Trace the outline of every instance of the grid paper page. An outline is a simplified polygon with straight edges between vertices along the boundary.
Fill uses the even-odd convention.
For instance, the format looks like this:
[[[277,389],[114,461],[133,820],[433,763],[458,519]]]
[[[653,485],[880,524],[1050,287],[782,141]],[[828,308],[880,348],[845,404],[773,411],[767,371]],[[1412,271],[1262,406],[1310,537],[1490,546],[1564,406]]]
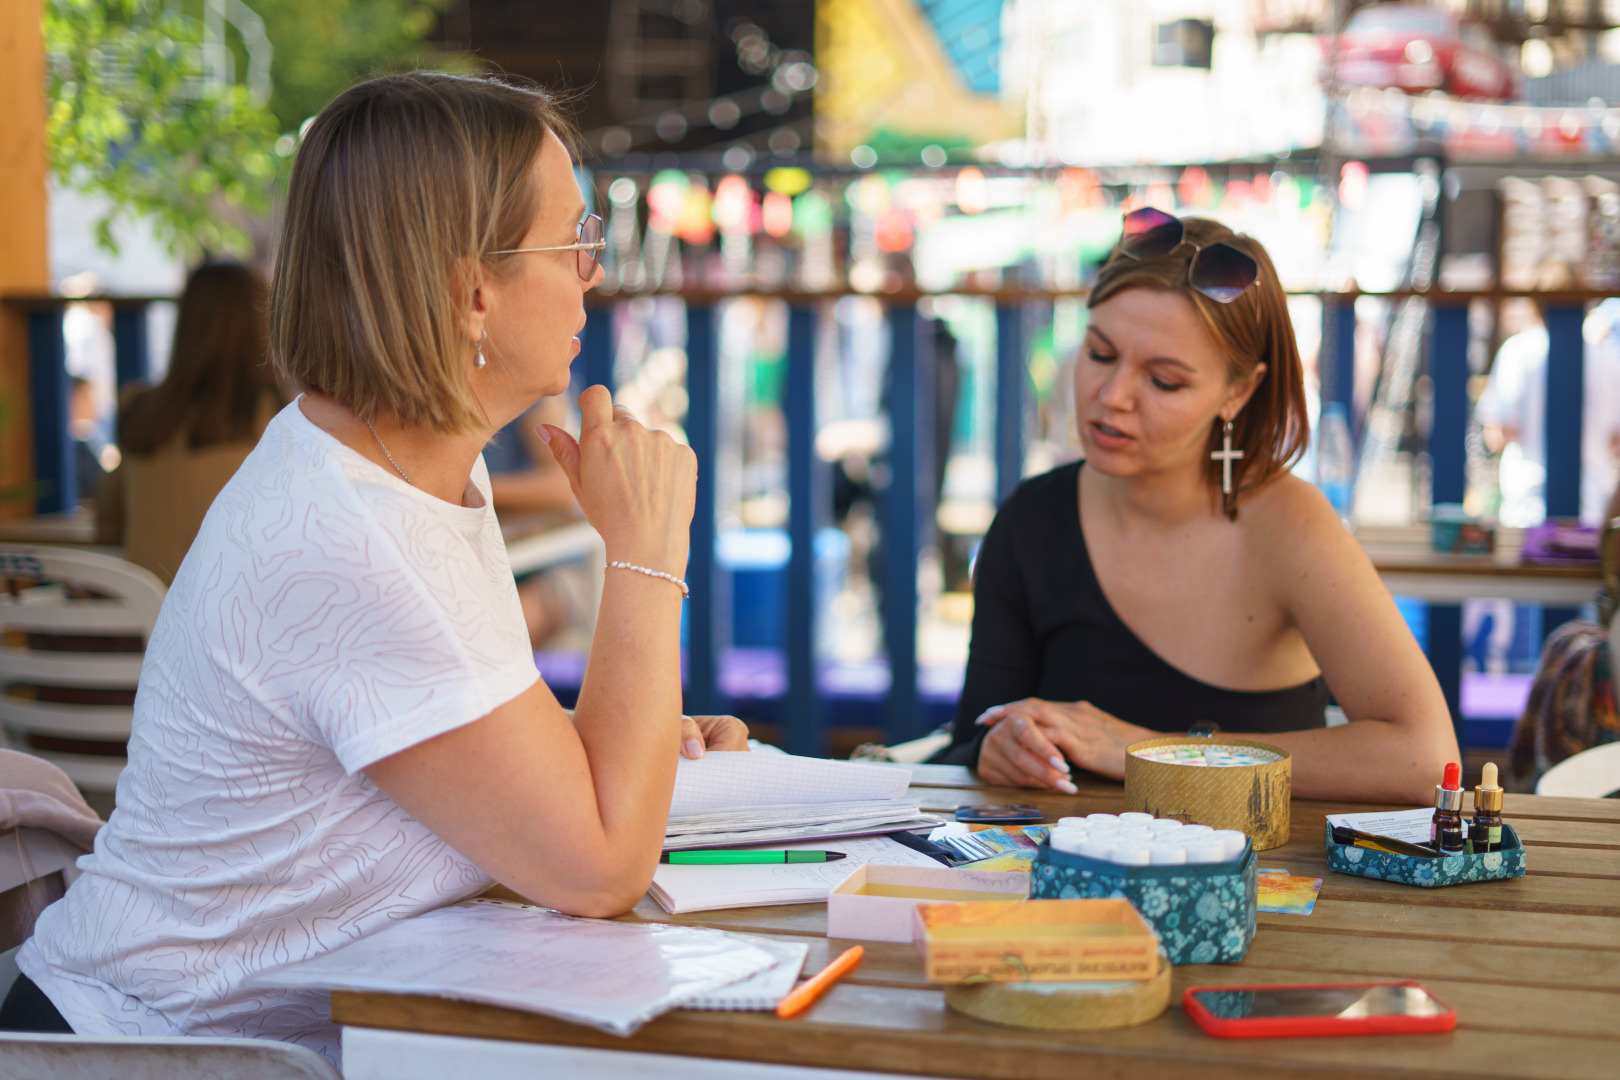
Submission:
[[[696,761],[680,758],[670,814],[675,817],[737,809],[895,799],[905,794],[910,780],[910,770],[782,754],[713,751]]]

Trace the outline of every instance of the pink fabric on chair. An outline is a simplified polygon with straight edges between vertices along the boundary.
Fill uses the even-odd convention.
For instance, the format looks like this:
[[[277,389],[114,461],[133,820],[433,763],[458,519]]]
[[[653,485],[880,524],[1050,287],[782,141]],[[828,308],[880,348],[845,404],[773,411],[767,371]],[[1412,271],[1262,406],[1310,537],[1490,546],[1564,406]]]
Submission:
[[[53,832],[86,851],[93,849],[94,838],[104,822],[87,804],[69,777],[56,765],[31,755],[12,750],[0,749],[0,833],[21,827],[39,828]]]

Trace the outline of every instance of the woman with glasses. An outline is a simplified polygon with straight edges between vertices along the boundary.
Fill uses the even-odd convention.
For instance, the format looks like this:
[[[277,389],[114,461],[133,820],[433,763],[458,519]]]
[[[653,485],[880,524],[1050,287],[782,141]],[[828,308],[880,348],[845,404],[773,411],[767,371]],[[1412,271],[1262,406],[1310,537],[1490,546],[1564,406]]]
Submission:
[[[379,79],[342,93],[308,127],[293,167],[270,309],[273,360],[304,393],[278,414],[211,508],[177,573],[146,651],[117,807],[66,897],[42,915],[4,1012],[82,1034],[249,1035],[300,1041],[336,1058],[338,1042],[324,995],[249,986],[255,972],[325,952],[397,920],[485,891],[496,880],[546,906],[582,916],[616,916],[644,894],[661,850],[679,753],[747,746],[740,723],[722,718],[683,727],[678,637],[697,464],[690,450],[641,425],[597,386],[582,394],[579,439],[549,425],[543,433],[610,560],[586,681],[570,716],[538,677],[480,454],[493,432],[568,384],[588,291],[599,283],[600,222],[587,217],[566,143],[568,128],[547,95],[495,81],[416,73]]]
[[[971,651],[952,744],[939,759],[972,765],[991,783],[1074,791],[1074,768],[1122,779],[1127,744],[1205,724],[1258,737],[1291,751],[1295,793],[1310,797],[1422,803],[1458,746],[1437,680],[1366,556],[1317,489],[1287,472],[1309,440],[1301,365],[1282,287],[1262,246],[1212,221],[1142,209],[1127,216],[1122,241],[1092,287],[1086,335],[1074,368],[1075,411],[1085,460],[1025,481],[999,510],[976,561]],[[1330,690],[1350,722],[1324,726]]]

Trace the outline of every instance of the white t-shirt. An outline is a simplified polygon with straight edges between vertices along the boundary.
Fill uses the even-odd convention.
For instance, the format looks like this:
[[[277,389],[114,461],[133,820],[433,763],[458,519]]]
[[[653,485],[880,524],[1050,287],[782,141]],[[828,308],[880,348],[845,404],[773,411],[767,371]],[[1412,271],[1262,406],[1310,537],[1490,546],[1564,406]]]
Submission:
[[[17,960],[79,1034],[251,1036],[299,1042],[338,1060],[338,1039],[325,994],[247,989],[242,980],[254,972],[321,954],[386,925],[484,890],[491,878],[388,799],[359,771],[378,760],[482,717],[530,687],[538,677],[481,459],[475,464],[465,508],[449,505],[374,465],[309,422],[296,402],[282,411],[213,504],[167,595],[145,656],[134,709],[128,766],[118,784],[116,809],[65,898],[45,911]]]

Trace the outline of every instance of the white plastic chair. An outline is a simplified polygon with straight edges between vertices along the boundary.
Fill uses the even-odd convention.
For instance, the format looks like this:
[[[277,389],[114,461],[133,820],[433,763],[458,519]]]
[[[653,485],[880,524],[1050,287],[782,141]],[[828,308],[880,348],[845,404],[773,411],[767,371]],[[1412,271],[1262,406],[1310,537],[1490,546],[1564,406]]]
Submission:
[[[103,553],[70,548],[0,544],[0,632],[73,637],[98,636],[140,637],[142,652],[86,652],[40,649],[8,642],[0,643],[0,723],[13,744],[57,765],[85,792],[113,792],[126,760],[122,754],[71,751],[39,744],[43,739],[78,743],[125,743],[129,738],[132,706],[44,701],[27,696],[29,687],[131,691],[138,683],[143,653],[166,591],[161,581],[144,568]],[[95,598],[78,598],[83,592],[95,593]]]
[[[1550,768],[1539,778],[1536,788],[1536,795],[1579,798],[1604,798],[1620,790],[1620,741],[1593,747],[1569,757]]]
[[[188,1080],[341,1080],[341,1074],[319,1053],[298,1045],[265,1039],[186,1037],[102,1037],[0,1032],[0,1076],[29,1080]]]

